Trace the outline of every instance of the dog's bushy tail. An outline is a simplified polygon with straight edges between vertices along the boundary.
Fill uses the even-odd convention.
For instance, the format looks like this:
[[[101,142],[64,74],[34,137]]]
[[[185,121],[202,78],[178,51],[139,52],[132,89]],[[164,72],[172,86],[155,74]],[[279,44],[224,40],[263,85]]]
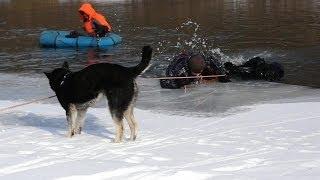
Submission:
[[[134,77],[135,77],[141,74],[149,65],[150,59],[151,61],[152,52],[152,48],[149,46],[144,46],[142,50],[142,59],[140,63],[136,66],[131,68],[131,71]]]

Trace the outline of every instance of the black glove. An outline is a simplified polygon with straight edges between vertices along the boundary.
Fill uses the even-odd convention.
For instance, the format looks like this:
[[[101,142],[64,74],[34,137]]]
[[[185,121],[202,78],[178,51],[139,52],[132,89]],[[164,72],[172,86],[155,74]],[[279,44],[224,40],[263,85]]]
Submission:
[[[80,33],[74,30],[72,31],[71,31],[69,35],[66,35],[67,38],[76,38],[81,35],[80,34]]]

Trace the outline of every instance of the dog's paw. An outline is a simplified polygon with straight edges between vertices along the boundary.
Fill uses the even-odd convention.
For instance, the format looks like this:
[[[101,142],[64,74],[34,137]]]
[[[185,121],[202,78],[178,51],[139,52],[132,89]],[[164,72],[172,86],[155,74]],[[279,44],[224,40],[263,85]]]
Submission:
[[[73,130],[70,130],[69,132],[68,130],[67,137],[72,138],[75,134]]]
[[[112,142],[115,143],[120,143],[123,142],[119,139],[113,139]]]
[[[135,141],[137,136],[135,135],[131,137],[130,138],[131,141]]]
[[[81,134],[81,132],[82,128],[80,126],[78,129],[74,130],[74,134]]]

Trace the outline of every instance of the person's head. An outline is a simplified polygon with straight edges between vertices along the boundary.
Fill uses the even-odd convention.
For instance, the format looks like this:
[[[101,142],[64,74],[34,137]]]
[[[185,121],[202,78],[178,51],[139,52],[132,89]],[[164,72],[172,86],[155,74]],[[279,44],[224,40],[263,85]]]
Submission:
[[[88,15],[84,12],[83,11],[79,11],[80,17],[83,21],[83,22],[87,22],[89,19],[89,15]]]
[[[205,67],[205,61],[203,56],[199,55],[193,55],[195,56],[191,56],[188,62],[188,65],[190,70],[193,75],[198,75],[202,72]]]
[[[83,3],[79,9],[78,12],[79,10],[80,17],[84,22],[88,21],[90,18],[94,16],[96,12],[90,3]]]

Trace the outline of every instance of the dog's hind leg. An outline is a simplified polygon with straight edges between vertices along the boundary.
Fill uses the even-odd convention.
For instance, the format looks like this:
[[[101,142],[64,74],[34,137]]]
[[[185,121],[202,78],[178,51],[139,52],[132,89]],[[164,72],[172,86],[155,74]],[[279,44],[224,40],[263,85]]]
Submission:
[[[133,105],[131,104],[125,112],[124,115],[127,121],[130,128],[131,133],[130,138],[130,140],[134,141],[136,139],[137,133],[137,129],[138,129],[136,120],[135,119],[133,113]]]
[[[75,133],[75,129],[77,121],[77,110],[75,105],[73,104],[69,104],[69,106],[66,114],[67,114],[68,129],[68,133],[67,135],[68,137],[72,137]]]
[[[124,119],[116,116],[113,116],[113,120],[116,126],[116,135],[114,141],[116,143],[120,143],[122,141],[124,133],[123,120]]]
[[[125,108],[127,103],[126,104],[127,99],[123,97],[121,97],[121,94],[116,90],[115,90],[111,92],[107,92],[106,95],[107,96],[109,109],[114,123],[115,123],[116,129],[116,133],[115,137],[114,142],[118,143],[122,141],[124,133],[123,119],[124,115]]]
[[[81,134],[81,130],[82,131],[85,119],[85,114],[86,116],[87,109],[81,109],[77,111],[77,119],[75,123],[75,134]]]

